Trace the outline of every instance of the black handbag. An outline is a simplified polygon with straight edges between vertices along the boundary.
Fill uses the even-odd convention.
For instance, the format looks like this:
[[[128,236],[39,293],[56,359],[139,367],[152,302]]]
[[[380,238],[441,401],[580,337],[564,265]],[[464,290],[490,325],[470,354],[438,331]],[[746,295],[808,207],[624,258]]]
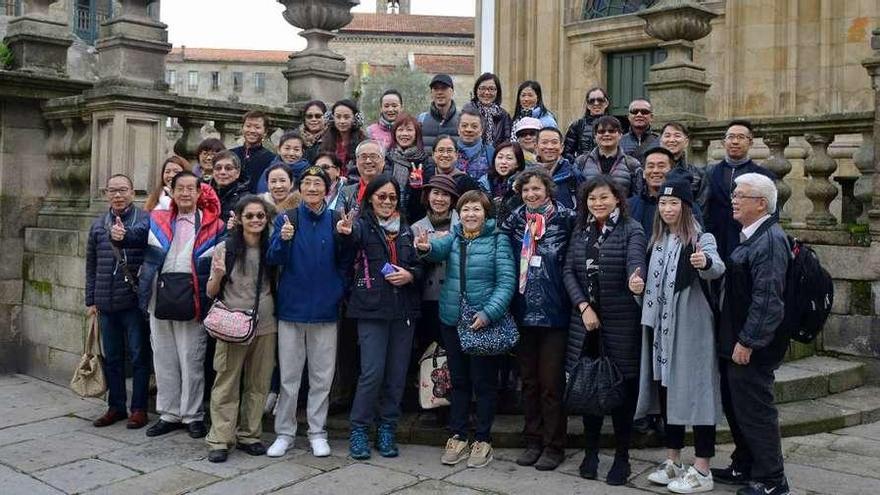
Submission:
[[[614,362],[605,355],[601,335],[599,335],[599,357],[581,356],[568,378],[565,393],[565,406],[569,414],[601,416],[609,414],[624,402],[624,377]]]
[[[195,299],[197,291],[193,283],[193,277],[192,273],[172,272],[158,274],[156,286],[156,297],[154,315],[158,320],[189,321],[196,319],[195,308]]]

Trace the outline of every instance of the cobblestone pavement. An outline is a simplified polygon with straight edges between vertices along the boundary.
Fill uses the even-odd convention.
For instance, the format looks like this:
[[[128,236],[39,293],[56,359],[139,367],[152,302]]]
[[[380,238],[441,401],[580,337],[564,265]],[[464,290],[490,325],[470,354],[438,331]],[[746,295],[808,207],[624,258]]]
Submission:
[[[296,447],[283,458],[254,457],[234,450],[225,464],[210,464],[206,459],[206,444],[179,432],[149,440],[142,430],[126,430],[123,423],[100,429],[92,427],[89,421],[105,411],[102,401],[79,399],[65,388],[22,375],[0,375],[0,495],[24,495],[90,493],[135,495],[146,494],[327,494],[362,495],[392,493],[397,494],[619,494],[666,493],[665,489],[652,487],[645,477],[654,464],[664,459],[663,449],[633,450],[633,476],[626,487],[610,487],[599,481],[583,481],[576,473],[583,454],[571,449],[564,464],[554,472],[543,472],[517,466],[513,461],[519,450],[499,449],[488,468],[445,467],[439,463],[440,448],[402,445],[399,459],[374,458],[363,463],[346,458],[347,444],[342,440],[332,440],[333,456],[319,459],[309,454],[306,439],[296,438]],[[859,495],[880,494],[880,422],[814,435],[784,439],[786,469],[795,494]],[[726,464],[731,445],[720,445],[716,465]],[[611,459],[605,451],[600,468],[600,474],[608,470]],[[734,493],[727,487],[719,486],[714,493]]]

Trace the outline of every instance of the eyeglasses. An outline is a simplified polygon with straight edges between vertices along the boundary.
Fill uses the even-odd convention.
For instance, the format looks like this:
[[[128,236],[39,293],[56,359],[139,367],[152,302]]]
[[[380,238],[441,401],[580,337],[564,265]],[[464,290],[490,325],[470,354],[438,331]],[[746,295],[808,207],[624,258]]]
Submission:
[[[588,98],[587,103],[592,105],[605,103],[606,102],[606,98]]]
[[[763,196],[745,195],[741,193],[733,192],[730,196],[731,200],[740,200],[748,198],[749,199],[765,199]]]
[[[321,165],[320,168],[325,171],[327,171],[331,169],[332,168],[336,168],[335,165]]]
[[[378,161],[382,158],[379,154],[375,153],[363,153],[357,155],[357,158],[362,160],[369,161],[374,161],[374,162]]]
[[[259,212],[255,213],[247,213],[243,214],[243,217],[248,220],[251,220],[255,218],[259,220],[262,220],[266,218],[266,214],[263,212]]]
[[[618,129],[598,128],[600,129],[596,129],[595,133],[596,135],[611,134],[615,134],[619,132],[619,130]]]
[[[451,155],[456,153],[456,149],[454,148],[438,148],[434,150],[434,152],[439,155]]]
[[[373,196],[380,202],[384,202],[389,201],[393,203],[397,203],[398,195],[391,193],[378,193]]]
[[[484,92],[497,93],[497,88],[493,86],[480,86],[477,88],[478,92]]]
[[[742,134],[729,134],[725,136],[725,140],[730,141],[747,141],[751,139],[751,136],[746,135]]]
[[[649,109],[635,108],[637,109],[630,109],[629,112],[632,115],[649,115],[653,112]]]
[[[238,168],[233,165],[219,165],[215,164],[214,167],[214,171],[231,171],[238,170]]]
[[[310,114],[305,114],[305,118],[308,119],[321,119],[323,118],[323,114],[317,113],[314,113]]]
[[[125,187],[127,188],[114,188],[106,189],[106,192],[108,196],[124,195],[128,193],[132,189]]]

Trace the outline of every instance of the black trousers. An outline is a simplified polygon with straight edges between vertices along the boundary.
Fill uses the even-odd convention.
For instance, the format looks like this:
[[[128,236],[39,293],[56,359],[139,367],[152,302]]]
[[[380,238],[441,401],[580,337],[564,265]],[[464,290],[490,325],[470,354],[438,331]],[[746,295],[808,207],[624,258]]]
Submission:
[[[517,352],[522,380],[522,391],[524,420],[524,434],[527,446],[541,446],[559,453],[564,451],[566,438],[567,416],[563,406],[565,353],[567,341],[567,328],[520,327],[520,339]]]
[[[735,449],[731,456],[732,464],[738,471],[750,473],[751,479],[762,482],[779,483],[785,479],[778,419],[778,412],[774,404],[773,385],[775,380],[774,371],[777,366],[753,363],[743,366],[723,358],[720,363],[721,391],[723,408],[729,424],[735,445]]]
[[[661,411],[665,426],[665,448],[679,450],[684,449],[685,425],[677,425],[669,424],[667,413],[667,388],[659,385],[659,382],[655,382],[659,388]],[[709,458],[714,457],[715,453],[716,425],[693,425],[695,453],[696,457],[705,458]]]
[[[638,377],[624,379],[625,396],[624,403],[612,412],[612,416],[615,444],[615,456],[628,457],[628,452],[630,447],[633,428],[633,421],[638,395]],[[586,450],[598,450],[602,424],[605,416],[597,416],[585,415],[583,419]]]

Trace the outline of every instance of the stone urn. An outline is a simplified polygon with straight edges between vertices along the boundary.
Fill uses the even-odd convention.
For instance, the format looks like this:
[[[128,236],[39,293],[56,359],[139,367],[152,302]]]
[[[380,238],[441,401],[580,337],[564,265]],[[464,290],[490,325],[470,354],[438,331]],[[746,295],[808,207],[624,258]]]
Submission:
[[[328,43],[336,36],[331,32],[345,26],[352,21],[353,17],[350,9],[360,4],[359,0],[277,0],[286,7],[283,16],[288,23],[303,30],[300,35],[307,39],[307,48],[299,53],[306,54],[316,53],[338,55],[330,49]]]

